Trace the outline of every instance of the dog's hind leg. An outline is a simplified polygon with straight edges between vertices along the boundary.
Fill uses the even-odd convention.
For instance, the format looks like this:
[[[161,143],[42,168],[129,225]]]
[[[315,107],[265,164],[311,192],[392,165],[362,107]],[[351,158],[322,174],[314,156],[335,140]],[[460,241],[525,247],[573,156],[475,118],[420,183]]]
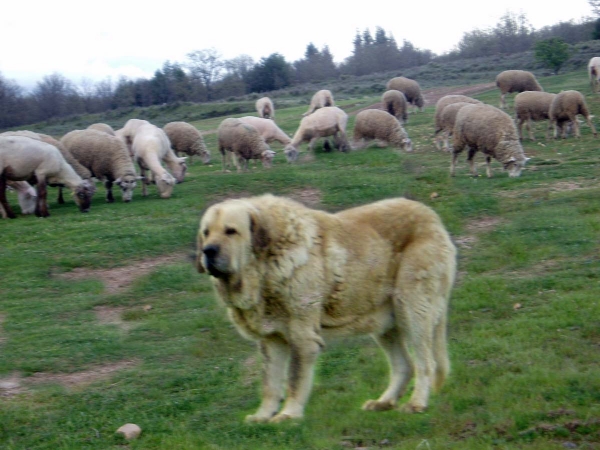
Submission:
[[[390,377],[389,384],[385,392],[376,400],[369,400],[364,403],[362,407],[364,410],[377,411],[389,410],[395,407],[399,398],[403,395],[410,380],[413,374],[413,370],[405,338],[402,331],[394,328],[384,334],[377,336],[373,336],[376,341],[385,353],[390,367]]]
[[[262,402],[255,414],[249,415],[245,418],[246,422],[267,422],[276,414],[284,397],[284,385],[286,377],[286,369],[288,365],[290,357],[290,350],[288,344],[281,338],[275,336],[266,338],[260,342],[259,346],[263,360],[262,395]]]

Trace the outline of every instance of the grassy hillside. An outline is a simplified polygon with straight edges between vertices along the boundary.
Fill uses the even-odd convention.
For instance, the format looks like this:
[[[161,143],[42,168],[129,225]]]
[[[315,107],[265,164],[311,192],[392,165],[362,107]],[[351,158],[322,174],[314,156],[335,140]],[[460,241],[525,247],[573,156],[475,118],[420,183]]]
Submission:
[[[54,190],[50,189],[50,218],[26,216],[0,222],[0,448],[7,449],[169,449],[325,449],[362,448],[427,449],[527,449],[600,448],[600,164],[598,142],[584,123],[581,139],[524,142],[525,153],[532,158],[520,178],[510,180],[495,161],[493,178],[469,176],[465,156],[461,156],[455,179],[448,176],[450,157],[433,146],[433,106],[422,113],[411,115],[406,128],[416,147],[412,154],[374,147],[346,154],[323,152],[320,145],[312,156],[303,147],[298,164],[287,165],[279,145],[272,170],[257,167],[244,174],[222,173],[213,131],[223,117],[196,117],[198,110],[190,110],[189,120],[203,132],[213,155],[213,165],[192,164],[185,182],[175,187],[173,198],[161,200],[152,186],[146,199],[136,192],[132,203],[105,204],[100,185],[89,214],[80,214],[73,202],[57,205]],[[320,358],[313,391],[303,422],[277,425],[245,425],[242,418],[257,408],[260,361],[253,344],[241,338],[225,317],[224,308],[216,303],[207,275],[196,274],[191,263],[199,217],[207,205],[228,197],[266,193],[291,196],[317,208],[332,211],[394,196],[406,196],[428,204],[440,214],[459,249],[459,276],[451,301],[449,336],[452,374],[440,393],[433,395],[428,412],[408,416],[397,411],[370,414],[359,409],[364,400],[377,396],[387,383],[387,363],[376,345],[366,337],[330,342]],[[593,114],[600,115],[600,97],[590,95],[585,70],[539,79],[546,90],[576,89],[585,93]],[[276,122],[287,132],[293,134],[308,103],[291,99],[277,103]],[[354,127],[354,112],[378,101],[381,91],[340,95],[339,104],[350,114],[349,131]],[[113,434],[117,428],[130,421],[143,427],[141,438],[126,444]],[[223,103],[233,116],[246,115],[252,104]],[[475,97],[497,106],[499,93],[496,88]],[[159,124],[172,120],[166,107],[148,119]],[[59,135],[74,123],[64,123],[50,130]],[[121,127],[127,117],[118,117],[110,125]],[[539,123],[536,134],[541,139],[546,125]]]

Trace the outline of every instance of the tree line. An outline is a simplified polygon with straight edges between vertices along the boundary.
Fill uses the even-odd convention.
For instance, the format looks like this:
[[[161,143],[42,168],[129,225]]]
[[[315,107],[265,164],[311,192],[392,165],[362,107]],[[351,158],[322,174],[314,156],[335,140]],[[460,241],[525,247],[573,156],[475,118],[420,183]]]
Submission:
[[[310,42],[307,46],[303,58],[290,63],[278,52],[256,61],[246,54],[226,61],[215,48],[192,51],[184,62],[166,62],[150,78],[133,80],[122,77],[115,81],[108,79],[95,83],[84,81],[77,86],[58,72],[43,77],[30,92],[26,92],[16,81],[7,79],[0,72],[0,128],[10,128],[75,114],[94,113],[126,107],[140,107],[178,102],[206,102],[254,93],[263,93],[306,83],[315,83],[344,76],[358,76],[419,66],[435,60],[439,62],[499,54],[510,54],[533,49],[541,41],[557,42],[564,45],[600,38],[600,19],[563,22],[534,31],[524,14],[507,13],[490,29],[476,29],[465,34],[453,50],[442,55],[436,55],[429,50],[419,49],[405,39],[400,45],[391,34],[377,26],[373,35],[368,29],[357,31],[354,37],[352,54],[337,65],[327,45],[320,49]]]

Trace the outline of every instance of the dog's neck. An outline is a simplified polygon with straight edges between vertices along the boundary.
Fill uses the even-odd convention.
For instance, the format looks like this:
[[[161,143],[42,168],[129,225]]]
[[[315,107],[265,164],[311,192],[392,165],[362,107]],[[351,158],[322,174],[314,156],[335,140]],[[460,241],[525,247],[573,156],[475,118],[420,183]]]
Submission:
[[[232,274],[225,278],[212,278],[215,287],[219,297],[227,307],[238,308],[244,310],[248,310],[255,307],[259,304],[261,299],[262,277],[257,269],[255,265],[250,265],[240,274]]]

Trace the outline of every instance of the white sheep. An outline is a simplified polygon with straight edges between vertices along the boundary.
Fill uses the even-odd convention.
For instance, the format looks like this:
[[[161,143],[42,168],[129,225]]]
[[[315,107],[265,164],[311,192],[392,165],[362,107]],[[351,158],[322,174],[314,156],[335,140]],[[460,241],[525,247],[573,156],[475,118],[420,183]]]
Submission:
[[[520,70],[506,70],[497,75],[495,82],[501,93],[500,100],[500,106],[502,109],[506,109],[506,102],[505,100],[506,94],[516,92],[518,93],[526,91],[543,91],[543,89],[537,80],[534,74],[528,71]]]
[[[318,139],[333,136],[334,140],[334,145],[342,151],[346,151],[350,150],[350,145],[347,139],[346,132],[346,128],[348,117],[346,113],[338,107],[333,106],[320,108],[310,115],[303,118],[290,143],[285,147],[284,152],[289,161],[294,161],[297,157],[299,147],[302,143],[307,142],[309,151],[313,150],[315,143]]]
[[[423,111],[424,101],[419,83],[417,81],[401,76],[390,79],[386,85],[386,90],[398,90],[404,94],[408,103],[412,105],[414,111],[417,107],[419,111]]]
[[[14,190],[17,194],[19,204],[22,215],[34,214],[37,202],[37,194],[35,188],[25,181],[19,181],[7,180],[6,182],[8,190]],[[0,217],[7,218],[8,216],[2,205],[0,203]]]
[[[202,136],[199,130],[189,123],[181,121],[168,122],[163,128],[169,140],[174,151],[177,156],[181,153],[188,154],[190,163],[192,160],[192,156],[196,155],[200,156],[204,164],[209,164],[211,159],[210,153],[205,144]]]
[[[227,171],[229,151],[231,153],[238,172],[247,170],[248,160],[253,159],[260,159],[266,168],[270,168],[272,164],[272,160],[275,154],[270,148],[260,134],[258,130],[251,125],[234,118],[227,118],[221,122],[217,130],[218,147],[222,157],[222,163],[223,171]]]
[[[275,109],[273,103],[269,97],[263,97],[256,100],[255,107],[259,115],[259,117],[269,119],[275,119]]]
[[[592,57],[589,62],[587,68],[588,66],[588,72],[592,93],[598,93],[598,87],[600,84],[600,57]]]
[[[107,133],[114,136],[115,134],[115,130],[109,125],[105,123],[95,123],[88,126],[87,129],[91,129]]]
[[[181,158],[177,157],[173,151],[169,140],[165,132],[154,125],[148,123],[144,125],[139,126],[135,133],[132,145],[132,149],[135,160],[139,165],[144,182],[142,185],[142,195],[146,197],[147,193],[146,185],[149,184],[151,179],[155,182],[161,198],[169,198],[172,194],[174,183],[183,181],[187,167],[185,163],[185,157]],[[169,173],[162,165],[163,161],[172,173]],[[152,173],[146,176],[148,170]]]
[[[267,144],[269,144],[276,141],[284,145],[290,144],[291,138],[282,130],[281,130],[273,120],[252,116],[239,117],[239,120],[252,126],[257,129],[260,134]]]
[[[307,116],[313,113],[320,108],[326,107],[330,107],[335,106],[334,100],[331,91],[327,90],[319,90],[312,96],[309,108],[302,116]]]
[[[399,120],[388,112],[377,109],[368,109],[360,112],[356,115],[353,138],[355,148],[363,148],[366,140],[377,140],[382,145],[390,144],[398,148],[408,151],[412,151],[412,143]]]
[[[439,125],[442,133],[444,146],[443,147],[445,151],[449,152],[451,151],[449,143],[449,139],[452,135],[454,130],[454,126],[456,121],[456,117],[460,109],[467,105],[473,104],[475,103],[463,102],[456,102],[445,106],[442,111],[440,115],[439,121]]]
[[[106,201],[110,203],[114,202],[112,191],[113,182],[121,189],[123,202],[128,202],[132,200],[133,192],[139,178],[135,171],[135,167],[131,159],[126,145],[121,139],[102,131],[88,129],[71,131],[61,138],[61,142],[70,153],[99,180],[104,182],[106,190]]]
[[[73,192],[76,203],[82,212],[88,212],[95,189],[94,185],[88,180],[82,179],[67,162],[58,149],[54,146],[38,140],[23,136],[0,136],[0,201],[8,218],[16,218],[6,199],[6,180],[23,181],[29,180],[35,177],[37,185],[37,201],[35,212],[36,216],[45,217],[50,216],[47,204],[47,183],[63,184],[69,187]]]
[[[442,142],[443,140],[445,150],[449,150],[449,145],[448,141],[452,131],[447,131],[449,126],[444,126],[441,119],[442,113],[445,107],[453,103],[463,102],[477,104],[483,103],[478,100],[472,98],[465,95],[457,94],[450,94],[442,97],[437,101],[434,116],[434,125],[435,129],[434,133],[435,139],[435,144],[439,151],[442,149]]]
[[[591,119],[590,114],[584,97],[580,92],[573,90],[562,91],[555,96],[550,106],[549,117],[551,123],[554,128],[554,138],[558,138],[558,129],[560,129],[562,138],[566,138],[567,124],[571,123],[575,131],[575,135],[578,139],[580,135],[579,123],[577,119],[577,115],[583,115],[592,130],[594,137],[598,136]]]
[[[122,128],[115,131],[115,135],[121,139],[125,142],[129,150],[131,158],[134,158],[132,147],[133,140],[138,129],[145,125],[150,125],[150,122],[140,119],[129,119]]]
[[[524,91],[516,95],[514,100],[515,114],[515,119],[517,123],[519,138],[523,141],[522,129],[523,123],[526,123],[530,140],[535,141],[531,122],[536,121],[549,120],[549,118],[550,107],[557,94],[540,91]],[[549,139],[549,132],[553,124],[549,121],[546,134],[546,139]]]
[[[400,91],[393,89],[385,91],[381,98],[382,104],[383,109],[395,117],[399,120],[404,124],[408,121],[408,103],[406,98],[404,94]]]
[[[501,163],[508,172],[510,177],[518,177],[528,159],[524,155],[515,124],[511,117],[499,108],[484,104],[470,104],[461,108],[457,115],[453,133],[453,143],[452,160],[450,174],[454,177],[457,158],[464,148],[468,147],[468,159],[472,175],[477,176],[473,158],[476,152],[480,151],[486,155],[486,170],[488,178],[492,176],[491,165],[492,156]]]

